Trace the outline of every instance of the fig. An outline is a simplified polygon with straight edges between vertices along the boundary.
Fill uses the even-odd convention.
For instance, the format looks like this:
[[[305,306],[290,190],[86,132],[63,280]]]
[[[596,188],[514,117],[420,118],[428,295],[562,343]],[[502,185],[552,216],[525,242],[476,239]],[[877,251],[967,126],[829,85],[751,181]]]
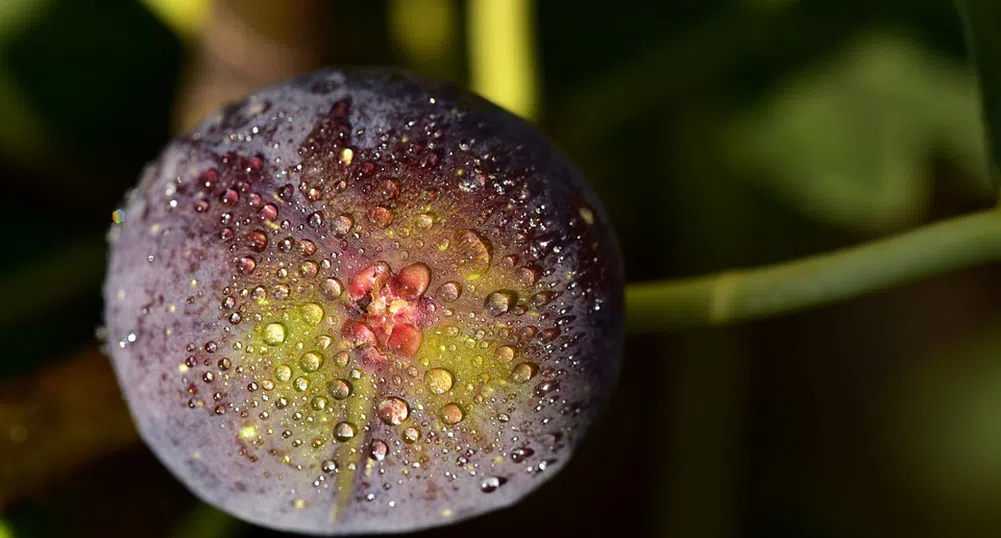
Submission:
[[[170,142],[127,196],[109,233],[109,268],[104,290],[109,355],[141,437],[167,468],[198,497],[240,518],[269,528],[321,535],[411,531],[455,522],[515,503],[564,466],[615,386],[623,337],[623,271],[620,251],[606,212],[567,159],[532,126],[483,99],[450,85],[391,70],[323,70],[261,91],[210,116],[189,133]]]

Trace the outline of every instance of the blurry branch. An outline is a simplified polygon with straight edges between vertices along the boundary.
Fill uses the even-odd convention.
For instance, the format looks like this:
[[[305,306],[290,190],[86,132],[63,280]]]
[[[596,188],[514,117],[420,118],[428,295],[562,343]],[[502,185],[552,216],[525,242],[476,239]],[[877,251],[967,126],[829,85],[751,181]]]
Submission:
[[[194,60],[186,76],[184,88],[175,117],[175,130],[182,131],[189,129],[207,114],[224,104],[243,97],[260,88],[315,69],[323,62],[322,38],[333,29],[323,26],[330,21],[324,16],[326,3],[318,0],[300,0],[288,2],[277,2],[270,0],[217,0],[213,3],[208,23],[202,27]]]
[[[212,0],[141,0],[148,8],[164,20],[167,25],[184,38],[189,38],[193,36],[204,27],[209,15]]]
[[[0,296],[6,301],[7,307],[0,310],[0,326],[43,314],[72,299],[98,289],[105,267],[106,246],[103,238],[92,237],[82,240],[77,243],[63,247],[40,259],[33,259],[28,266],[16,268],[0,280]]]
[[[963,25],[970,56],[976,68],[980,89],[984,122],[988,144],[990,149],[992,178],[996,192],[1001,177],[998,173],[997,159],[1001,158],[1001,139],[999,139],[1001,127],[1001,3],[996,0],[957,0],[957,5]]]
[[[536,117],[538,103],[537,86],[537,69],[534,51],[534,7],[531,0],[470,0],[468,7],[468,29],[471,87],[477,93],[530,121]]]
[[[43,487],[66,477],[69,472],[99,457],[136,442],[138,438],[107,357],[95,348],[67,361],[28,375],[0,382],[0,511],[8,501],[37,492]]]
[[[773,316],[828,304],[914,281],[931,275],[993,261],[1001,261],[1001,209],[991,209],[926,225],[911,231],[858,246],[765,267],[743,270],[734,270],[694,278],[632,284],[627,287],[627,328],[633,332],[646,332],[707,325],[720,325]]]

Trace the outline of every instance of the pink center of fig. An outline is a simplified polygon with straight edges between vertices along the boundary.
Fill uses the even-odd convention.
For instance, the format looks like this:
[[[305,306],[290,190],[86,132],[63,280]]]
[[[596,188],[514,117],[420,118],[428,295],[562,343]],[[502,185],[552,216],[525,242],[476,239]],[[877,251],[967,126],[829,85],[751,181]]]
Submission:
[[[365,362],[379,364],[387,360],[389,354],[408,359],[415,355],[422,341],[422,329],[427,323],[428,315],[434,308],[433,302],[424,296],[430,282],[431,270],[425,263],[415,263],[407,266],[394,274],[389,264],[380,261],[367,266],[350,279],[347,290],[351,318],[344,322],[341,329],[341,336],[354,347],[363,348],[362,357]]]

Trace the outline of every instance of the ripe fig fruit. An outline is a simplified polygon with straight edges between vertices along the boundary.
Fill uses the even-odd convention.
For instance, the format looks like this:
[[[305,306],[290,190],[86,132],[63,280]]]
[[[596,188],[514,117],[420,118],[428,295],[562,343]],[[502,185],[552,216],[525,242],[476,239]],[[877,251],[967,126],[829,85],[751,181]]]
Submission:
[[[389,70],[325,70],[267,89],[227,107],[169,145],[145,171],[110,229],[110,264],[105,289],[109,350],[123,391],[143,439],[169,469],[200,498],[240,518],[275,529],[325,535],[406,531],[447,524],[515,503],[565,465],[616,382],[623,334],[623,274],[621,258],[607,215],[570,163],[532,126],[484,100],[448,85]]]

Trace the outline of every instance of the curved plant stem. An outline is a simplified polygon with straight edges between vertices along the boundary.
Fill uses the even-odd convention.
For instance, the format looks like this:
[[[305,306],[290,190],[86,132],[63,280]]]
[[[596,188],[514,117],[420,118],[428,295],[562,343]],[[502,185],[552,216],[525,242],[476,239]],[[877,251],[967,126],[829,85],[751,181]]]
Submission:
[[[474,0],[468,3],[467,25],[469,48],[471,85],[474,91],[526,119],[534,120],[537,110],[537,92],[533,28],[533,5],[531,0]]]
[[[832,252],[760,268],[728,271],[696,278],[632,284],[627,287],[627,327],[632,332],[648,332],[696,326],[727,324],[797,311],[854,297],[950,270],[1001,259],[1001,210],[993,209],[936,222],[895,236]]]

